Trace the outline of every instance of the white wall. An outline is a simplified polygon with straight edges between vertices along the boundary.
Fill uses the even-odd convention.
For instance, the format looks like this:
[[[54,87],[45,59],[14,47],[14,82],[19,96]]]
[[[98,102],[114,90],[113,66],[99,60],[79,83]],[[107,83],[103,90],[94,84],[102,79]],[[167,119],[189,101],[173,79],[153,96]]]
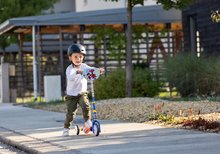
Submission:
[[[57,2],[54,6],[55,13],[56,12],[74,12],[75,10],[75,0],[59,0],[59,2]]]
[[[97,10],[109,9],[116,8],[122,8],[127,7],[127,3],[126,5],[127,0],[120,0],[117,2],[109,2],[111,1],[106,2],[105,0],[76,0],[76,11],[78,12],[82,11]],[[145,0],[144,4],[145,6],[148,5],[154,5],[156,4],[155,0]]]
[[[108,9],[119,8],[123,8],[127,7],[127,0],[118,0],[118,2],[114,2],[102,0],[59,0],[55,5],[54,3],[54,7],[46,11],[43,12],[47,14],[49,13],[53,13],[70,12],[77,12],[86,11],[99,10]],[[144,0],[144,5],[155,5],[156,3],[156,1],[154,0]]]
[[[75,12],[75,0],[59,0],[58,2],[54,4],[53,8],[51,8],[45,11],[43,11],[43,13],[48,14],[58,13],[67,12]]]

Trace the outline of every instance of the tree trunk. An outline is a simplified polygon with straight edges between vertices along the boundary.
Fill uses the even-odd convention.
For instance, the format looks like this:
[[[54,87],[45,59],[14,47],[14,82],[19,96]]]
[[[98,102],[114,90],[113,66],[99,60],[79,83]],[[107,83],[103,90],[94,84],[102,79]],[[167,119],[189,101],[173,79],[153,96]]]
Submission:
[[[126,35],[127,35],[127,44],[126,61],[126,97],[131,97],[132,95],[132,74],[133,70],[132,63],[132,5],[131,0],[128,0],[127,9],[127,19],[128,19]]]

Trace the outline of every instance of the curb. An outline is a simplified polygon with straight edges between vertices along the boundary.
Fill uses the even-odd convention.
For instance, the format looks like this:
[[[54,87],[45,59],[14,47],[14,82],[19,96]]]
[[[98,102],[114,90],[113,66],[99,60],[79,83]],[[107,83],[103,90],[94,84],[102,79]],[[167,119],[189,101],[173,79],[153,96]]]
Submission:
[[[11,146],[27,153],[36,154],[40,154],[40,152],[24,145],[14,141],[1,136],[0,135],[0,139],[2,142]]]

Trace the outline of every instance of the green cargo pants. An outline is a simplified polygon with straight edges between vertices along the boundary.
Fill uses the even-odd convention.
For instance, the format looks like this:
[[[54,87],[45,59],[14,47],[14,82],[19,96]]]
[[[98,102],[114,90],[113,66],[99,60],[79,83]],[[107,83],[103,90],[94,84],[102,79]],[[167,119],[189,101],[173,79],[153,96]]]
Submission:
[[[77,106],[79,105],[82,109],[83,117],[86,122],[89,119],[91,119],[91,108],[88,97],[88,93],[83,93],[76,96],[66,96],[65,100],[67,107],[66,118],[64,124],[64,128],[70,128],[71,125],[74,118],[75,118],[77,110]]]

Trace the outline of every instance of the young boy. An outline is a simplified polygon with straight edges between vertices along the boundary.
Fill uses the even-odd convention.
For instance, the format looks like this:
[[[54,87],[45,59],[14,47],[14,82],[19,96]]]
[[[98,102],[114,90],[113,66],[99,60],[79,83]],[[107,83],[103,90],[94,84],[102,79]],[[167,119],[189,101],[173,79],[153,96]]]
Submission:
[[[66,72],[67,84],[66,91],[67,95],[65,100],[67,105],[67,109],[66,118],[64,124],[63,136],[69,136],[69,132],[72,121],[76,114],[77,110],[77,105],[80,104],[78,105],[82,108],[83,116],[83,117],[85,121],[84,128],[84,132],[87,133],[89,132],[92,125],[91,118],[91,111],[90,104],[88,99],[87,84],[87,80],[83,77],[82,73],[84,69],[92,68],[83,62],[84,59],[86,55],[86,51],[84,47],[80,44],[73,44],[71,45],[70,45],[67,52],[69,59],[72,63],[67,67]],[[103,68],[99,68],[101,74],[105,73]]]

